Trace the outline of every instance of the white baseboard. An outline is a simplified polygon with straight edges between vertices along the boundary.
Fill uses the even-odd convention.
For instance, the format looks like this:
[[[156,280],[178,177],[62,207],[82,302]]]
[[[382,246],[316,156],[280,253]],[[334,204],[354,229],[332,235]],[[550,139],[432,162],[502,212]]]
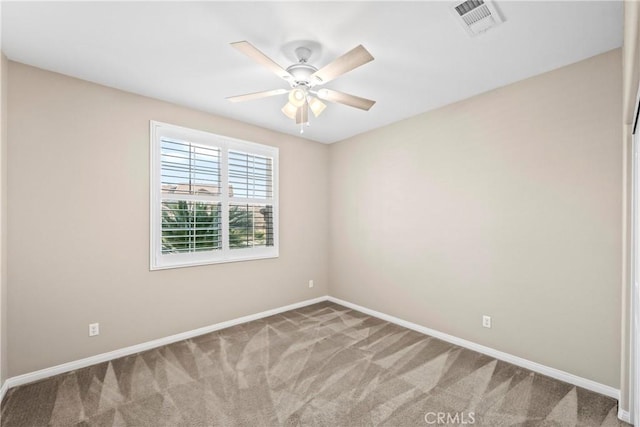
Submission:
[[[79,369],[125,356],[141,352],[215,331],[277,314],[328,300],[327,296],[320,297],[242,317],[181,333],[135,345],[70,362],[9,378],[5,381],[0,391],[0,402],[6,392],[10,388],[40,380],[45,378]]]
[[[8,389],[8,385],[7,381],[4,381],[0,387],[0,403],[3,400],[6,393]]]
[[[618,389],[553,368],[494,349],[469,341],[435,330],[380,312],[370,309],[333,297],[328,297],[328,300],[333,302],[378,318],[439,339],[489,356],[555,379],[578,386],[585,389],[614,398],[619,401],[620,397],[620,392]]]
[[[618,389],[553,368],[472,342],[389,315],[336,298],[328,296],[323,296],[308,300],[196,329],[97,355],[9,378],[0,386],[0,402],[4,397],[6,391],[10,388],[29,383],[63,373],[68,372],[144,351],[222,329],[328,300],[335,303],[442,340],[530,370],[613,398],[619,401],[621,393]],[[618,417],[622,420],[629,423],[629,412],[619,410]]]
[[[618,418],[623,421],[627,423],[631,424],[630,413],[621,409],[619,409],[618,414]]]

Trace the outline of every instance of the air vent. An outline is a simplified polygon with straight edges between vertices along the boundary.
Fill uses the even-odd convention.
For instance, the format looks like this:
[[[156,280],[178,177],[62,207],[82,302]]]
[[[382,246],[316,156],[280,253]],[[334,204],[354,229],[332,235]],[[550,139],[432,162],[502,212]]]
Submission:
[[[478,35],[503,22],[499,14],[493,4],[487,0],[468,0],[453,7],[454,14],[470,36],[474,36]]]

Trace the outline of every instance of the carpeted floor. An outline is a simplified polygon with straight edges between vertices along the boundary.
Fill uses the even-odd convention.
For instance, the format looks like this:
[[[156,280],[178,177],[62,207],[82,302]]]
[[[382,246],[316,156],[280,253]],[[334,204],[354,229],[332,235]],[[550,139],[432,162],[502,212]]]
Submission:
[[[438,340],[332,303],[326,302],[277,315],[11,389],[1,405],[2,426],[90,425],[95,426],[277,426],[281,425],[338,426],[420,426],[453,424],[568,426],[627,425],[617,420],[617,404],[614,400]]]

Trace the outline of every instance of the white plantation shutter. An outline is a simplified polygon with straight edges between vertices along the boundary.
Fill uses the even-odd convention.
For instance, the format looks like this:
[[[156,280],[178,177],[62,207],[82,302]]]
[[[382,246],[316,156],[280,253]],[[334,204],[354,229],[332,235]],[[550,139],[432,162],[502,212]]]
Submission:
[[[161,211],[162,219],[161,226],[162,254],[198,252],[222,249],[220,187],[220,148],[160,137],[161,159]]]
[[[272,178],[273,174],[272,165],[272,159],[267,157],[230,150],[228,155],[229,161],[229,183],[231,196],[238,198],[251,198],[263,200],[272,198]]]
[[[162,199],[162,246],[161,251],[165,254],[218,250],[222,248],[222,235],[220,227],[221,204],[204,201],[188,201],[172,199]]]
[[[273,159],[265,156],[231,150],[228,154],[229,192],[230,205],[229,212],[229,242],[230,248],[235,249],[257,247],[270,247],[274,245],[273,222]]]
[[[195,194],[199,193],[215,195],[220,195],[220,148],[196,144],[186,141],[179,141],[167,138],[161,138],[161,183],[163,192],[186,194]]]
[[[277,176],[278,148],[233,139],[203,132],[151,121],[151,269],[155,269],[265,258],[278,256],[278,233]]]

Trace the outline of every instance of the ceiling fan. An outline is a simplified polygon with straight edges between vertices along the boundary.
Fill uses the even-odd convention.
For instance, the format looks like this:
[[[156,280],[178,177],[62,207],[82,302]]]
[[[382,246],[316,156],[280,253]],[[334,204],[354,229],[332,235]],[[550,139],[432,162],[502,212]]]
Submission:
[[[288,82],[292,89],[276,89],[225,98],[232,102],[248,101],[272,96],[288,94],[288,103],[282,108],[282,112],[302,127],[300,133],[304,133],[304,125],[309,123],[309,110],[317,117],[323,112],[326,106],[321,100],[337,103],[368,111],[374,105],[376,101],[325,88],[316,88],[352,70],[373,60],[373,56],[361,45],[358,46],[319,69],[308,63],[312,53],[311,48],[301,45],[294,50],[298,62],[284,69],[274,61],[247,41],[237,41],[230,45],[263,66],[267,68],[279,77]]]

